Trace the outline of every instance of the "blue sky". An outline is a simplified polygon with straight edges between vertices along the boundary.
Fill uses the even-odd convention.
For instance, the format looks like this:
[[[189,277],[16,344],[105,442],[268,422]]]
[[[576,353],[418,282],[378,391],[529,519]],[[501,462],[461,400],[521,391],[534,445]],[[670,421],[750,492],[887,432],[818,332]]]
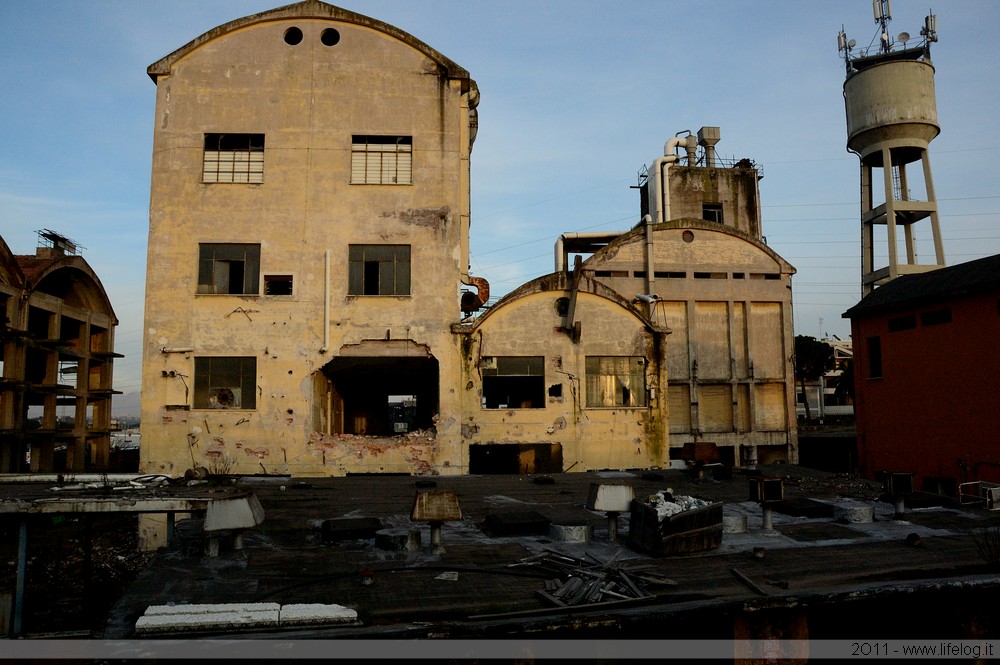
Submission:
[[[796,334],[849,336],[849,323],[840,316],[860,298],[859,166],[847,149],[842,88],[844,70],[835,39],[841,27],[863,48],[877,35],[869,0],[831,2],[720,0],[712,3],[670,0],[507,0],[487,3],[464,0],[344,0],[339,6],[388,22],[418,37],[470,71],[481,89],[480,128],[472,158],[472,271],[488,279],[496,296],[553,269],[553,243],[561,232],[626,230],[638,220],[637,172],[662,153],[664,142],[680,131],[720,126],[719,156],[752,159],[764,169],[760,186],[766,242],[799,270],[792,283]],[[149,180],[155,87],[146,74],[146,66],[218,24],[283,4],[266,0],[2,0],[0,12],[0,233],[15,253],[33,254],[38,229],[51,228],[78,242],[109,293],[118,316],[116,389],[139,391]],[[953,0],[936,9],[940,41],[932,47],[941,135],[929,147],[948,264],[1000,253],[1000,71],[997,67],[1000,4],[992,0]],[[919,35],[928,6],[914,0],[893,0],[890,32]],[[917,249],[926,262],[932,257],[928,225]]]

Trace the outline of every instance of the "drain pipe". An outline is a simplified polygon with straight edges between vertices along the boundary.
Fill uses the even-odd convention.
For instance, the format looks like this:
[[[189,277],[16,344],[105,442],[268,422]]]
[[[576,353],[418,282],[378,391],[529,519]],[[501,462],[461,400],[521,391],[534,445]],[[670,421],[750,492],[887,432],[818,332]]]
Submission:
[[[655,279],[653,226],[652,215],[646,214],[643,218],[645,237],[645,268],[646,272],[645,283],[645,294],[653,294],[654,283]],[[647,312],[648,316],[652,319],[653,311],[656,305],[655,301],[648,303]]]
[[[330,341],[330,306],[331,302],[330,283],[331,257],[331,250],[327,249],[324,256],[324,338],[323,345],[320,350],[321,355],[328,352]]]

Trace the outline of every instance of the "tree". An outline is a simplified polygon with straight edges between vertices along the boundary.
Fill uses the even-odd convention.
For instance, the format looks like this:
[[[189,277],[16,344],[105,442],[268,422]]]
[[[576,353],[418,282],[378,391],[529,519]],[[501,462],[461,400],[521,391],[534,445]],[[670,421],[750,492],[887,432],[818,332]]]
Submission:
[[[847,400],[853,404],[855,395],[853,359],[844,360],[843,369],[835,390],[835,395],[838,399]]]
[[[794,366],[795,380],[799,382],[801,394],[804,402],[807,422],[811,420],[810,406],[806,396],[805,385],[806,381],[817,380],[834,367],[834,351],[831,346],[810,336],[799,335],[795,337]]]

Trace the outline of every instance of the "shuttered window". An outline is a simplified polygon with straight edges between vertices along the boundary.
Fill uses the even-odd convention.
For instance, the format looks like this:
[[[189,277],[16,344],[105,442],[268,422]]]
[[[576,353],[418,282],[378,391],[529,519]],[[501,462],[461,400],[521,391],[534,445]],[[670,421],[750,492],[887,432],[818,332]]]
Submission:
[[[407,185],[412,184],[412,136],[375,136],[355,135],[352,139],[351,168],[351,184]]]
[[[205,134],[203,168],[203,183],[244,183],[257,184],[263,182],[264,170],[264,134],[216,134]]]
[[[690,389],[688,385],[678,384],[670,384],[668,389],[669,429],[670,433],[687,433],[691,431],[691,410]]]
[[[729,432],[734,431],[732,389],[731,385],[717,385],[699,385],[699,409],[702,427],[705,432]]]

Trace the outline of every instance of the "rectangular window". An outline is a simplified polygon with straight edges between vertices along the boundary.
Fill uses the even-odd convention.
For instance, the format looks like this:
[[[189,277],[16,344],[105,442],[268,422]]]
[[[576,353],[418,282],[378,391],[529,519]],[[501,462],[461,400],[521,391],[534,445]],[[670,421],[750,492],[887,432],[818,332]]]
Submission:
[[[888,328],[890,332],[897,332],[905,330],[914,329],[916,326],[916,318],[912,315],[907,315],[888,319]]]
[[[264,294],[269,296],[292,295],[293,291],[293,275],[270,275],[264,275]]]
[[[410,295],[410,245],[349,245],[349,295]]]
[[[882,378],[883,374],[883,362],[880,337],[876,336],[867,338],[868,365],[869,371],[868,378]]]
[[[252,410],[256,408],[256,357],[195,357],[194,392],[193,407],[197,409],[231,409]]]
[[[703,219],[707,221],[722,224],[724,220],[723,215],[723,205],[719,203],[703,203],[702,207],[703,209]]]
[[[412,184],[412,136],[376,136],[354,135],[352,139],[351,170],[351,184],[374,184],[407,185]]]
[[[920,317],[921,325],[928,326],[950,323],[952,319],[951,309],[944,309],[934,310],[920,313]]]
[[[262,183],[264,171],[264,134],[218,134],[205,134],[203,166],[203,183]]]
[[[485,363],[482,368],[483,386],[482,405],[486,409],[523,408],[545,408],[544,358],[540,356],[530,356],[518,357],[495,357],[492,363]]]
[[[591,356],[586,358],[586,403],[588,407],[646,407],[645,359],[639,357]]]
[[[238,294],[253,295],[259,293],[260,244],[200,243],[199,248],[199,268],[197,294]]]

